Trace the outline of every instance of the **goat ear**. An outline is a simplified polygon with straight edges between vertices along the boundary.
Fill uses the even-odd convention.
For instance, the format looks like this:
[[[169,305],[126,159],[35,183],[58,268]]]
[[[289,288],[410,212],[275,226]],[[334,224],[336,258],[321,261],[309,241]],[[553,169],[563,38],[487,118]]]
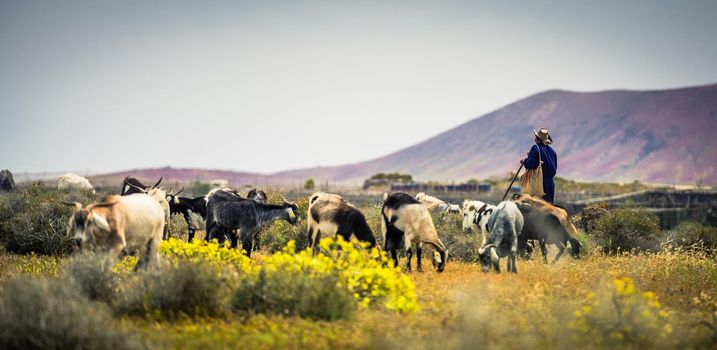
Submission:
[[[92,218],[92,222],[98,227],[104,231],[111,231],[110,227],[105,217],[101,216],[102,215],[93,214]]]
[[[383,195],[383,199],[384,201],[388,199],[389,193],[387,192],[386,191]]]
[[[480,247],[478,250],[478,254],[480,255],[483,255],[485,253],[485,249],[487,249],[483,246],[484,247]]]

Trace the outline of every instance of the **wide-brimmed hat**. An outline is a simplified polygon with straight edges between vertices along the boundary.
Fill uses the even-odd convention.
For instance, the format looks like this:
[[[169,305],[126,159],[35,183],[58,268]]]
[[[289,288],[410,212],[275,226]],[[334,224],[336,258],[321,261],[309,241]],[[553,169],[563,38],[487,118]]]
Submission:
[[[541,140],[543,144],[548,145],[552,144],[552,139],[547,128],[542,128],[537,131],[535,129],[533,130],[536,137],[540,139]]]

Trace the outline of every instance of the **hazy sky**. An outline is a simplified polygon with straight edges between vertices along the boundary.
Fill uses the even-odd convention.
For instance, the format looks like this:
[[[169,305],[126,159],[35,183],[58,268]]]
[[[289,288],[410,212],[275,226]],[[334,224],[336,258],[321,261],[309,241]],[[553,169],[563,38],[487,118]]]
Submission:
[[[268,172],[319,165],[334,165],[370,159],[401,149],[528,95],[552,88],[586,91],[618,88],[659,89],[717,82],[717,1],[520,1],[335,1],[56,1],[0,0],[0,166],[15,171],[111,171],[154,166],[199,167]]]

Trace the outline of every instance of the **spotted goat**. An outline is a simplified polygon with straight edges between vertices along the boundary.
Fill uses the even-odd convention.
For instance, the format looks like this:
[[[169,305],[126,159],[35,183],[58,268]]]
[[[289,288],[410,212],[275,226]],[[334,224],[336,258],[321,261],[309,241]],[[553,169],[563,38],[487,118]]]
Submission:
[[[358,240],[369,244],[369,248],[376,246],[376,239],[368,224],[364,215],[354,206],[345,200],[339,195],[327,193],[319,192],[311,195],[309,202],[307,220],[307,224],[309,239],[309,244],[314,254],[318,252],[319,248],[319,239],[326,237],[333,237],[339,234],[344,240],[349,240],[352,235]]]
[[[433,256],[432,263],[439,273],[445,269],[447,256],[445,247],[439,238],[431,216],[427,208],[413,197],[408,194],[400,192],[389,194],[384,194],[384,202],[381,210],[382,218],[382,229],[386,251],[391,253],[394,263],[394,267],[398,265],[397,250],[405,247],[407,259],[406,269],[410,271],[413,252],[412,247],[415,246],[417,261],[417,270],[421,272],[422,245],[427,244],[433,247]]]

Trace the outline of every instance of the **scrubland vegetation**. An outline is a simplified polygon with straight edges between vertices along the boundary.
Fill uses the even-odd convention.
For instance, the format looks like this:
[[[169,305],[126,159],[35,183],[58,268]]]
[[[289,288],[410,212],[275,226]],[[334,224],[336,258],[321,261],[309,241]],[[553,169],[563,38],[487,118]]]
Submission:
[[[236,250],[200,241],[186,243],[186,222],[175,216],[170,227],[171,239],[161,243],[161,265],[148,271],[132,272],[137,259],[131,251],[112,267],[101,254],[76,254],[75,243],[65,234],[70,210],[61,201],[79,200],[86,204],[99,198],[89,194],[72,195],[41,187],[32,188],[0,196],[0,240],[4,249],[0,255],[0,348],[114,348],[118,349],[173,348],[414,348],[434,349],[487,348],[511,349],[531,346],[547,348],[713,348],[717,342],[717,229],[687,222],[668,232],[661,232],[653,214],[637,208],[620,209],[585,218],[581,240],[588,252],[579,261],[566,256],[556,264],[543,264],[539,254],[528,261],[518,261],[520,274],[481,273],[475,262],[480,237],[462,231],[460,217],[448,215],[433,219],[449,254],[446,270],[405,273],[387,264],[384,252],[365,249],[356,242],[323,240],[320,254],[314,257],[306,249],[306,223],[293,226],[279,221],[261,231],[262,251],[248,259]],[[376,204],[360,208],[380,242],[380,206]],[[309,203],[304,198],[297,201],[304,217]],[[280,201],[281,193],[271,192],[269,202]]]

